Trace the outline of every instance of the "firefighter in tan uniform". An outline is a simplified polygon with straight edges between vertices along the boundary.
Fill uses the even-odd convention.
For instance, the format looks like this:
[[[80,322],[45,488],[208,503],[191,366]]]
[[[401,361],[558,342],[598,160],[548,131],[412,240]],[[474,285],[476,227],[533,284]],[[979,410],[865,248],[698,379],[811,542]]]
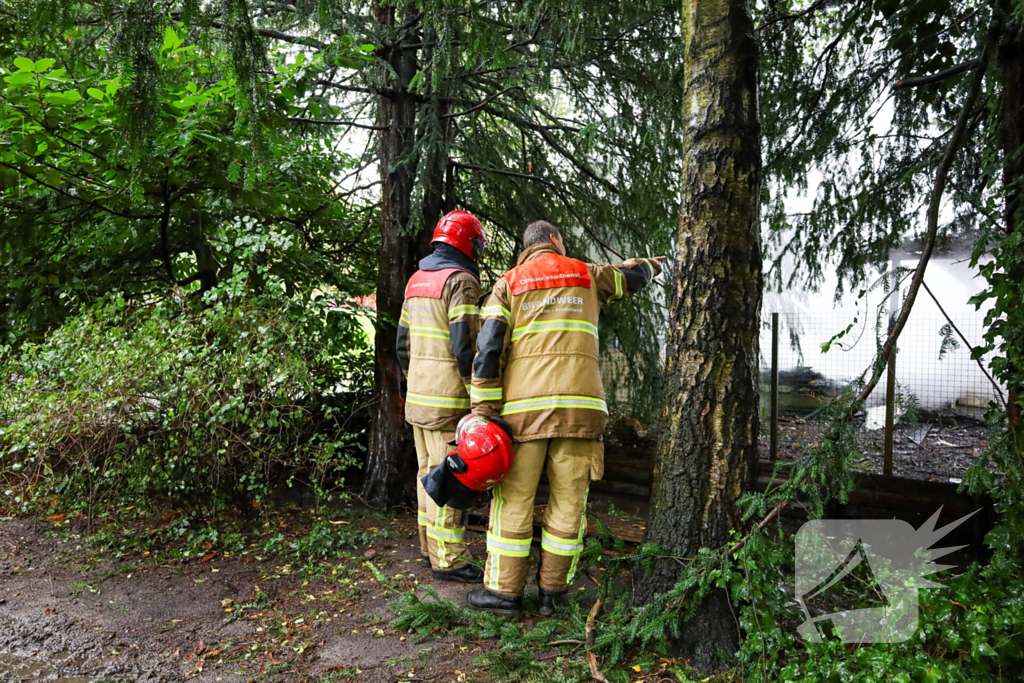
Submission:
[[[467,563],[470,556],[463,542],[462,511],[446,506],[438,506],[425,492],[420,479],[444,460],[452,449],[456,425],[470,410],[469,390],[475,339],[478,331],[480,291],[478,261],[486,244],[486,234],[479,221],[466,211],[452,211],[439,221],[433,235],[433,253],[422,261],[407,285],[397,336],[398,358],[407,378],[406,421],[413,425],[418,464],[417,491],[421,554],[429,556],[434,578],[467,583],[479,583],[483,575],[480,569]]]
[[[585,535],[585,505],[590,480],[600,479],[603,472],[603,433],[608,417],[598,362],[598,318],[602,304],[634,295],[661,272],[661,259],[631,259],[619,265],[594,265],[566,257],[560,233],[552,224],[541,221],[527,227],[517,267],[500,278],[482,310],[471,393],[473,413],[485,417],[500,416],[510,424],[515,443],[514,460],[505,480],[494,487],[487,541],[488,557],[484,575],[485,588],[472,591],[467,598],[473,607],[505,615],[518,614],[528,574],[535,492],[545,467],[551,490],[543,522],[539,582],[542,615],[550,615],[572,582]]]

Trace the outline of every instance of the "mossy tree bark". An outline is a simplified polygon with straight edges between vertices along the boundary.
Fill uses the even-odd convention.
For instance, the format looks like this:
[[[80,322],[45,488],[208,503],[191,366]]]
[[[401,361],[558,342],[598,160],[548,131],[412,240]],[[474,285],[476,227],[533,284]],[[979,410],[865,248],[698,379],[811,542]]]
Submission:
[[[717,548],[728,542],[730,530],[741,526],[735,502],[751,486],[756,472],[759,397],[757,369],[762,277],[758,211],[761,167],[757,98],[757,48],[747,0],[694,0],[683,5],[683,37],[686,42],[684,112],[686,118],[683,181],[666,370],[666,420],[655,468],[650,517],[645,539],[680,557],[693,557],[701,547]],[[721,654],[733,654],[737,650],[739,633],[727,594],[712,594],[684,626],[678,650],[701,669],[718,668]],[[639,579],[635,596],[643,603],[674,585],[681,567],[670,559],[657,565],[653,574]]]

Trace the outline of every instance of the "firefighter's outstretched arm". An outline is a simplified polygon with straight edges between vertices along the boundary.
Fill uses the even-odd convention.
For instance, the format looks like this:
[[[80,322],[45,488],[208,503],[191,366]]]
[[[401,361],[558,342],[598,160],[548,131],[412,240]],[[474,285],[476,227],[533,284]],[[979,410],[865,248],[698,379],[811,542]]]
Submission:
[[[453,289],[448,308],[450,345],[451,354],[456,359],[460,375],[468,393],[470,389],[473,361],[475,353],[475,343],[479,326],[480,312],[478,307],[480,296],[479,284],[474,281],[462,280],[453,283]]]
[[[472,409],[474,414],[490,418],[500,416],[503,400],[503,376],[511,334],[510,292],[506,280],[503,278],[498,281],[491,295],[486,301],[481,311],[481,327],[477,342],[477,353],[474,361],[471,394]]]
[[[639,292],[661,273],[663,257],[629,259],[620,264],[612,265],[599,264],[589,266],[599,299],[602,304],[607,302],[630,297]]]
[[[410,364],[409,339],[410,325],[410,318],[406,307],[408,303],[403,303],[399,324],[397,329],[396,346],[398,360],[404,375],[408,376]]]

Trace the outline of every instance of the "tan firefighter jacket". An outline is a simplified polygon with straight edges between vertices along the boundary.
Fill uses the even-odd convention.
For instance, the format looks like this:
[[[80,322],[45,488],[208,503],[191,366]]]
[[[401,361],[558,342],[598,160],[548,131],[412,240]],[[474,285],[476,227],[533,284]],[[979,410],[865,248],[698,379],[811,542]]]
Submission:
[[[589,264],[560,255],[551,243],[529,247],[520,256],[516,267],[501,277],[481,311],[481,325],[473,368],[472,401],[473,412],[488,417],[499,415],[511,424],[515,441],[568,437],[595,439],[602,437],[607,418],[607,408],[598,362],[598,318],[602,304],[634,295],[662,271],[659,263],[649,259],[631,259],[619,265]]]
[[[478,333],[480,288],[479,281],[474,274],[458,268],[445,268],[438,270],[419,270],[408,283],[397,334],[397,349],[400,363],[408,381],[405,408],[406,421],[421,428],[434,430],[451,429],[470,411],[469,387],[471,380],[475,338]]]

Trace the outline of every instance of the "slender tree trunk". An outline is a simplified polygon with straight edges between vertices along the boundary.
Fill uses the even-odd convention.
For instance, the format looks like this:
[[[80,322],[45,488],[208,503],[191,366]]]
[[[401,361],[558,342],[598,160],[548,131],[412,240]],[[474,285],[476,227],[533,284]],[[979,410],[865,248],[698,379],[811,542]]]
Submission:
[[[416,101],[407,89],[418,68],[416,48],[406,47],[411,38],[400,42],[391,49],[389,61],[396,75],[387,85],[389,96],[379,98],[377,125],[387,127],[379,137],[382,186],[382,231],[376,299],[377,311],[375,350],[374,418],[371,423],[365,477],[362,496],[373,505],[387,507],[412,500],[415,494],[415,452],[410,428],[404,419],[402,388],[403,375],[396,354],[396,322],[400,316],[406,282],[415,270],[420,253],[417,236],[407,236],[416,163],[409,156],[415,142]],[[375,21],[382,32],[395,26],[396,4],[383,1],[376,11]]]
[[[427,183],[422,205],[423,217],[421,239],[427,240],[428,247],[433,228],[443,213],[452,210],[446,206],[451,202],[454,191],[453,181],[446,184],[445,171],[449,167],[448,152],[449,118],[445,118],[451,109],[447,98],[438,97],[437,84],[429,77],[425,88],[427,98],[435,98],[432,109],[427,109],[434,118],[430,123],[432,128],[436,133],[436,138],[432,144],[427,145],[427,154],[424,160]],[[428,46],[439,42],[435,30],[429,30],[424,41]],[[433,57],[433,47],[427,47],[424,51],[424,63],[429,62]]]
[[[1013,11],[1013,3],[1009,0],[1002,0],[999,5],[1004,17],[997,48],[997,58],[1000,74],[1000,139],[1003,155],[1003,184],[1005,193],[1004,216],[1007,235],[1024,229],[1024,150],[1024,25],[1017,21]],[[1008,386],[1008,417],[1011,424],[1021,425],[1021,386]],[[1007,273],[1010,280],[1019,282],[1024,276],[1024,268],[1018,267],[1018,273]]]
[[[442,144],[429,149],[426,160],[414,158],[417,116],[423,114],[422,101],[409,91],[409,86],[418,69],[417,48],[409,44],[420,41],[411,33],[396,45],[388,57],[397,77],[387,84],[390,97],[381,97],[378,103],[378,126],[388,126],[379,136],[382,181],[382,235],[376,300],[378,319],[375,338],[375,417],[371,425],[363,497],[373,505],[388,507],[413,501],[415,494],[416,459],[411,429],[404,419],[403,377],[396,353],[396,322],[400,316],[406,282],[416,270],[419,260],[429,253],[432,230],[442,211],[444,200],[444,171],[446,164],[447,119],[441,118],[449,110],[445,102],[436,104],[437,124],[441,131]],[[427,184],[422,201],[421,229],[415,234],[410,234],[410,221],[413,205],[414,182],[418,163],[426,164]],[[384,2],[374,16],[379,27],[395,27],[396,4]],[[403,10],[405,18],[417,13],[416,3],[406,3]],[[433,85],[428,83],[427,98],[433,96]]]
[[[680,557],[694,557],[700,548],[719,548],[729,541],[729,531],[741,527],[735,501],[752,486],[756,471],[759,396],[757,370],[762,274],[758,213],[761,163],[757,100],[757,48],[747,0],[697,0],[683,5],[683,34],[686,45],[684,111],[688,118],[684,144],[683,188],[666,368],[667,389],[665,426],[655,466],[650,518],[645,539]],[[678,650],[701,670],[720,667],[720,655],[736,652],[740,636],[727,594],[713,593],[683,627]],[[681,567],[671,559],[657,565],[652,575],[638,579],[636,598],[645,603],[674,585]]]

